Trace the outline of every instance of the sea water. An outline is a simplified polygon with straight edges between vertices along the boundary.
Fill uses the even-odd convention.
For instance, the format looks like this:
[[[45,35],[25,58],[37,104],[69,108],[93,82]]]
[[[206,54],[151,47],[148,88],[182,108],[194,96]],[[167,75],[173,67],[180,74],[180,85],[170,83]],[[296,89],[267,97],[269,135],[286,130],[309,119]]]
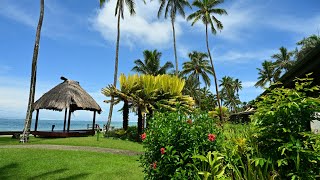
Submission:
[[[24,119],[12,119],[0,118],[0,131],[22,131],[24,127]],[[50,130],[52,129],[52,125],[55,125],[54,130],[63,130],[64,120],[39,120],[38,122],[38,126],[37,130],[41,131],[42,130]],[[92,121],[74,120],[71,119],[70,124],[70,130],[87,129],[88,127],[92,128]],[[117,128],[121,128],[122,126],[122,121],[112,121],[111,123],[111,127]],[[106,123],[106,121],[97,121],[94,123],[99,124],[100,128],[104,128],[103,127]],[[136,126],[138,122],[129,122],[129,126]],[[35,130],[34,129],[35,120],[32,120],[31,130]]]

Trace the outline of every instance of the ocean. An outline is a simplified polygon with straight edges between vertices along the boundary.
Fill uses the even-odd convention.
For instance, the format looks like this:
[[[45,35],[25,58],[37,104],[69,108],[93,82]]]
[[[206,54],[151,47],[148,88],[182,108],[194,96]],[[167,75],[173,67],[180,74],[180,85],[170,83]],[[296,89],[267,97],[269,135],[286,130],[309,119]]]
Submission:
[[[0,131],[22,131],[24,127],[24,119],[10,119],[0,118]],[[64,122],[63,120],[39,120],[38,123],[38,129],[39,131],[44,130],[51,130],[53,124],[55,126],[54,130],[63,130],[63,126]],[[85,129],[87,129],[88,124],[91,128],[92,126],[92,121],[88,121],[74,120],[71,119],[70,126],[70,130]],[[111,127],[117,128],[121,128],[122,126],[122,121],[113,121],[115,122],[111,122]],[[106,124],[106,121],[96,121],[96,124],[99,124],[100,128],[103,128],[103,125]],[[129,122],[129,126],[136,126],[138,122]],[[31,130],[35,130],[34,129],[35,120],[32,120],[32,123]]]

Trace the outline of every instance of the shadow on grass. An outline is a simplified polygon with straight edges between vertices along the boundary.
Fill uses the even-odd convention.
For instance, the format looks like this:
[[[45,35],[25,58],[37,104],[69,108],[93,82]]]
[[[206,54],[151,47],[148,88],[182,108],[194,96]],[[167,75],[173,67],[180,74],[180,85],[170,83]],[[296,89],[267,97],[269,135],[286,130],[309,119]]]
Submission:
[[[18,165],[17,163],[11,163],[6,165],[5,165],[1,167],[0,168],[0,179],[9,179],[10,177],[14,177],[14,174],[12,172],[16,171],[14,170],[17,169]]]
[[[39,178],[40,179],[45,178],[47,176],[56,174],[61,173],[62,173],[68,170],[69,169],[57,169],[59,170],[55,170],[43,173],[29,178],[27,179],[31,180]]]
[[[50,178],[48,176],[56,175],[62,173],[66,173],[64,172],[69,170],[67,169],[57,169],[59,170],[55,170],[43,173],[32,177],[28,178],[28,180],[41,179],[46,179]],[[82,178],[81,179],[85,178],[83,177],[90,175],[87,173],[79,173],[81,174],[77,174],[69,176],[67,176],[62,178],[58,178],[61,180],[78,179]]]
[[[86,173],[79,173],[81,174],[77,174],[62,178],[59,179],[62,180],[68,180],[73,179],[71,180],[78,179],[83,179],[90,174]]]

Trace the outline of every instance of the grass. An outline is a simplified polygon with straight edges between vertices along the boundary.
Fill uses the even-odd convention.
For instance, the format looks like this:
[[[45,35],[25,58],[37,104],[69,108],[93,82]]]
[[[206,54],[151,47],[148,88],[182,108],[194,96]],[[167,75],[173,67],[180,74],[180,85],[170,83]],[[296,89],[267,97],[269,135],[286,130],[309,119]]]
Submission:
[[[109,138],[104,138],[101,134],[99,141],[96,140],[96,136],[82,137],[59,138],[35,138],[31,136],[28,144],[42,144],[63,145],[84,146],[99,147],[118,149],[129,150],[143,152],[143,147],[141,144],[129,141],[117,139]],[[11,136],[6,136],[4,137],[0,137],[0,145],[15,145],[19,144],[19,140],[15,139],[12,139]]]
[[[0,149],[0,179],[56,179],[113,179],[120,180],[133,179],[131,180],[139,179],[143,179],[142,168],[139,167],[138,156],[127,156],[101,153],[78,151],[48,150],[34,149]]]

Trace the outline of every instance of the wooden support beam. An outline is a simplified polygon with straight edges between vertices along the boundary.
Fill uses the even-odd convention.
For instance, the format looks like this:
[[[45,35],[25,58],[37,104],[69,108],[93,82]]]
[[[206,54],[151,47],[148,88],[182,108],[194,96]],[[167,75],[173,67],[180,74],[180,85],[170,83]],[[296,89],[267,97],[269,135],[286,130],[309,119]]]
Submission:
[[[39,110],[38,108],[36,111],[36,116],[35,129],[34,131],[37,131],[38,124]]]
[[[65,110],[64,123],[63,131],[65,131],[66,125],[67,111],[67,107]]]
[[[69,132],[70,128],[71,112],[72,112],[71,108],[69,108],[68,122],[67,132]]]
[[[95,128],[95,123],[96,115],[96,111],[94,111],[93,119],[92,130],[93,132]]]

